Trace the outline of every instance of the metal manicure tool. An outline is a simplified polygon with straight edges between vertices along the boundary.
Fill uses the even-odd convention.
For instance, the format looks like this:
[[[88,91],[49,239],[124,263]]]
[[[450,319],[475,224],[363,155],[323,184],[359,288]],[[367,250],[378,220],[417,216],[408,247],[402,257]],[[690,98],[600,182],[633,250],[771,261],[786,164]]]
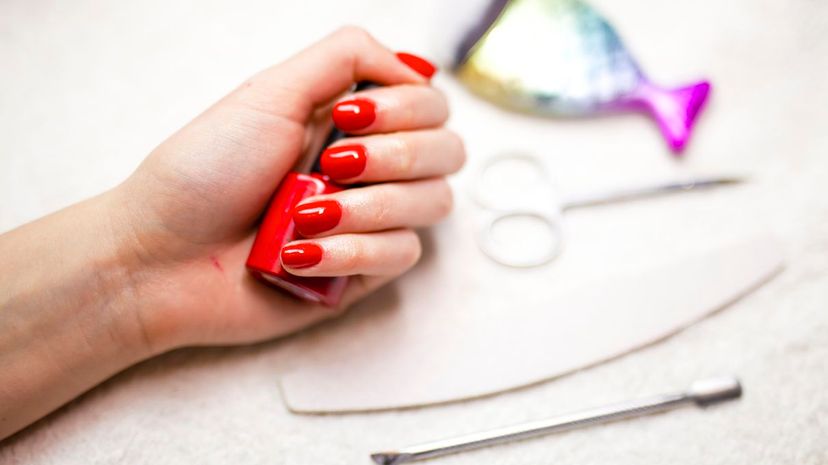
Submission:
[[[742,182],[741,178],[733,176],[704,176],[634,187],[585,193],[577,195],[564,195],[556,191],[551,175],[537,156],[523,153],[497,155],[483,166],[477,177],[472,194],[476,203],[490,214],[478,238],[480,248],[489,258],[502,265],[519,268],[535,267],[549,263],[561,253],[564,240],[563,213],[572,209],[624,202],[675,193],[703,190]],[[534,247],[528,256],[507,248],[497,239],[496,229],[509,223],[521,223],[530,222],[546,230],[544,242],[545,246]]]
[[[374,453],[370,456],[376,464],[383,465],[394,465],[456,453],[473,449],[565,431],[587,426],[667,411],[691,404],[701,407],[740,397],[742,392],[741,383],[734,377],[717,377],[694,382],[683,392],[659,395],[586,410],[543,420],[536,421],[404,448],[396,451]]]

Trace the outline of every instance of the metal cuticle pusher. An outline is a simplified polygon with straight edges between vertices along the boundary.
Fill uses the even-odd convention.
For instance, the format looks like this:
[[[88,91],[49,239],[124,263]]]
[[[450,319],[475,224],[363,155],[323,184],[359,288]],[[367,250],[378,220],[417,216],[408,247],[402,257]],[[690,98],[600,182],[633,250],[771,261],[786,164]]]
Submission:
[[[717,377],[694,382],[683,392],[664,394],[610,405],[531,422],[408,447],[393,451],[375,453],[370,456],[378,465],[394,465],[451,454],[513,441],[526,439],[603,423],[672,410],[685,405],[694,405],[702,407],[740,397],[742,392],[741,383],[734,377]]]

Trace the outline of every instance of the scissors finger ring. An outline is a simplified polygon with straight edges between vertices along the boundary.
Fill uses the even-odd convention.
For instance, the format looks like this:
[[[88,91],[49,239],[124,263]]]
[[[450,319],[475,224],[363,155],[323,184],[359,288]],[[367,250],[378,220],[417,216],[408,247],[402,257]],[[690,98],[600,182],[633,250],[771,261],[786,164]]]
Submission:
[[[478,242],[483,253],[498,264],[515,268],[528,268],[540,266],[548,263],[555,259],[562,251],[563,233],[558,220],[546,215],[531,211],[517,211],[498,215],[489,220],[481,232]],[[528,220],[541,223],[548,237],[545,245],[538,249],[537,244],[533,244],[531,253],[518,253],[511,247],[506,246],[505,242],[498,240],[497,229],[505,222]]]

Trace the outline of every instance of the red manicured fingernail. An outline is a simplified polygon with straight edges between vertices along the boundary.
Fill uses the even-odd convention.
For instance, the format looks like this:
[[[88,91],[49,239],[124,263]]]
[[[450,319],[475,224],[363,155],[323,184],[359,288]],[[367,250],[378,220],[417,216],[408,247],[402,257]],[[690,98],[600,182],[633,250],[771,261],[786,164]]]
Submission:
[[[338,128],[344,131],[352,131],[366,128],[374,122],[376,115],[374,102],[366,99],[350,99],[337,103],[334,107],[332,113],[333,121]]]
[[[364,146],[356,144],[357,145],[346,145],[327,148],[321,155],[320,162],[322,173],[335,180],[349,179],[357,176],[363,172],[365,168],[367,160],[366,150]]]
[[[425,59],[415,55],[403,52],[400,52],[395,54],[398,58],[398,59],[417,72],[427,78],[431,78],[437,70],[437,67]]]
[[[342,214],[342,210],[339,202],[332,200],[321,200],[297,206],[292,213],[296,228],[299,233],[304,236],[312,236],[333,229],[340,221]]]
[[[310,243],[303,243],[301,244],[290,245],[283,247],[280,254],[281,262],[284,266],[292,268],[306,268],[318,264],[322,258],[322,248],[316,244]]]

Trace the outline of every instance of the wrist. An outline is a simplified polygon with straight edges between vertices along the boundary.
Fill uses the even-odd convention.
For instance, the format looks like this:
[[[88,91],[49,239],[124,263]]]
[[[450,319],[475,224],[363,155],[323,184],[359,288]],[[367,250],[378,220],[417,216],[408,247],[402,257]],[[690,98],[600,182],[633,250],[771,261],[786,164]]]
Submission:
[[[105,193],[101,199],[105,211],[103,227],[111,239],[104,263],[108,263],[107,272],[100,275],[100,285],[108,295],[114,296],[119,311],[122,315],[118,330],[127,346],[144,358],[155,356],[182,345],[173,319],[166,320],[158,317],[166,303],[163,298],[171,284],[168,278],[170,265],[164,260],[151,231],[147,231],[146,224],[148,219],[138,204],[130,199],[137,196],[123,185]]]
[[[67,217],[80,228],[70,242],[63,247],[68,256],[63,280],[78,296],[79,301],[87,304],[73,310],[86,316],[84,328],[87,332],[87,339],[109,344],[112,360],[121,360],[125,366],[150,357],[158,353],[142,319],[142,281],[135,266],[133,248],[129,239],[127,225],[122,219],[124,215],[124,204],[116,188],[58,213]]]
[[[104,194],[53,214],[0,236],[0,274],[4,277],[0,285],[0,328],[0,364],[3,368],[0,380],[0,438],[8,435],[52,410],[96,384],[129,366],[154,354],[143,328],[138,310],[140,302],[120,245],[119,233],[110,220],[110,199]]]

